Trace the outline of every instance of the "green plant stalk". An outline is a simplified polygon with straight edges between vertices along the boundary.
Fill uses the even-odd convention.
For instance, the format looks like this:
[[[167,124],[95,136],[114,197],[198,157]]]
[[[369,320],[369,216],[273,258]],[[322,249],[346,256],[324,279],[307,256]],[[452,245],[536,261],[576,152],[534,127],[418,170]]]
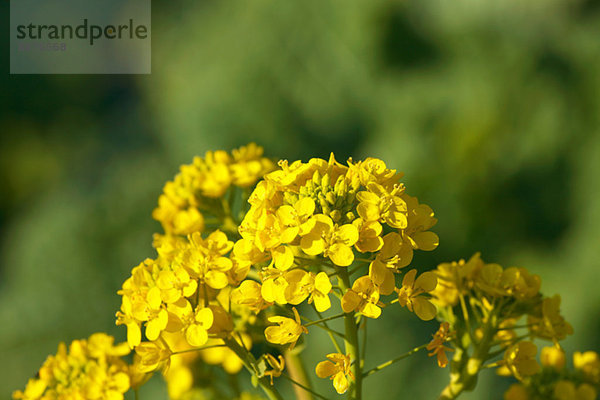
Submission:
[[[256,376],[258,384],[264,392],[269,400],[283,400],[283,399],[279,392],[270,384],[270,380],[265,376],[259,377],[258,372],[257,362],[253,355],[243,347],[233,338],[229,337],[223,339],[225,343],[241,360],[244,366],[249,372],[252,375]]]
[[[449,384],[445,387],[438,400],[455,400],[462,392],[473,390],[477,382],[478,373],[483,369],[485,361],[489,359],[489,351],[493,343],[493,339],[497,329],[497,318],[495,314],[491,313],[487,321],[482,328],[483,332],[481,339],[476,345],[472,356],[470,358],[464,349],[457,349],[455,356],[452,361],[451,379]]]
[[[426,348],[428,344],[424,344],[417,347],[393,359],[383,363],[365,372],[362,376],[365,378],[389,366],[410,356],[421,350]]]
[[[345,350],[347,354],[353,361],[351,369],[355,379],[348,392],[348,398],[352,400],[362,400],[362,378],[363,380],[360,356],[358,336],[358,327],[354,317],[354,312],[350,313],[346,313],[344,317],[345,329],[345,339],[344,337]],[[344,292],[350,288],[350,281],[347,268],[342,268],[338,267],[338,278],[339,285]]]

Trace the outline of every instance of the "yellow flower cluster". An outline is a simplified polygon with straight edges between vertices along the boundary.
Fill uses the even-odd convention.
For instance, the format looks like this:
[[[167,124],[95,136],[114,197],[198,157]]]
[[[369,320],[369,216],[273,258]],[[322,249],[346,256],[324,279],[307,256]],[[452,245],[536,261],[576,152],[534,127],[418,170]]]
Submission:
[[[203,239],[198,231],[184,239],[163,240],[158,250],[159,256],[154,260],[147,259],[132,270],[132,276],[125,281],[119,293],[122,297],[122,308],[117,314],[117,325],[123,324],[127,326],[127,336],[129,345],[133,348],[139,345],[142,339],[141,326],[145,325],[145,337],[152,342],[159,341],[162,332],[179,332],[183,333],[189,345],[195,347],[201,346],[207,342],[209,332],[217,334],[231,330],[233,326],[229,313],[218,303],[217,294],[234,280],[230,272],[234,267],[232,261],[226,256],[234,245],[223,232],[215,231]]]
[[[438,286],[431,292],[434,302],[440,307],[453,307],[459,304],[460,298],[473,298],[489,309],[501,302],[511,304],[510,309],[511,315],[504,315],[501,337],[508,338],[512,333],[510,327],[521,315],[527,315],[529,329],[532,336],[555,341],[562,340],[573,332],[572,326],[560,315],[560,304],[561,300],[559,295],[543,298],[540,293],[541,279],[537,275],[529,273],[526,269],[514,267],[504,268],[497,264],[484,263],[478,252],[467,261],[461,260],[457,262],[439,264],[435,272],[438,278]]]
[[[524,300],[533,298],[538,295],[541,283],[539,276],[530,273],[524,268],[511,267],[503,269],[500,265],[491,263],[486,265],[482,260],[477,252],[468,261],[462,260],[455,262],[440,264],[435,272],[438,277],[438,285],[432,293],[435,299],[435,303],[441,306],[453,306],[457,304],[460,296],[466,296],[472,293],[483,296],[489,299],[504,297],[511,297],[517,300]]]
[[[281,169],[267,174],[250,196],[251,207],[238,229],[242,238],[235,243],[234,252],[236,258],[250,262],[259,271],[260,281],[245,281],[234,293],[233,301],[247,305],[258,311],[274,303],[298,305],[307,299],[321,313],[332,306],[328,295],[332,287],[330,279],[339,268],[347,268],[355,262],[357,255],[362,253],[360,262],[367,261],[370,272],[355,280],[352,287],[345,293],[341,302],[345,312],[357,311],[370,318],[377,318],[381,313],[379,297],[395,292],[395,274],[411,262],[414,249],[434,250],[438,243],[438,236],[428,230],[437,222],[431,209],[406,193],[404,185],[399,182],[401,174],[387,168],[383,161],[372,158],[359,162],[349,161],[347,166],[336,161],[332,155],[328,161],[315,158],[306,163],[297,161],[289,165],[286,161],[279,162]],[[414,274],[398,291],[402,305],[416,311],[418,316],[428,319],[434,318],[435,310],[423,295],[435,287],[435,276],[429,275],[414,282]]]
[[[64,343],[60,344],[56,355],[49,356],[40,369],[37,377],[29,380],[24,391],[17,391],[13,393],[13,399],[32,400],[77,400],[81,399],[98,400],[123,400],[123,395],[130,387],[130,372],[127,363],[120,358],[127,355],[130,351],[126,343],[114,345],[114,338],[102,333],[95,333],[86,340],[76,340],[71,343],[68,349]]]
[[[531,342],[522,342],[522,350],[528,354],[522,356],[514,355],[519,349],[513,349],[508,357],[516,361],[513,367],[521,363],[521,371],[526,373],[521,377],[521,382],[511,385],[504,395],[504,400],[596,400],[600,388],[600,358],[596,352],[590,351],[583,353],[575,352],[573,358],[574,371],[569,371],[566,367],[564,351],[559,346],[545,347],[541,350],[540,365],[535,359],[536,350]]]
[[[541,279],[525,269],[483,262],[478,253],[468,260],[441,264],[432,272],[408,268],[415,250],[433,251],[438,245],[438,236],[430,230],[437,222],[432,209],[407,193],[400,174],[375,157],[342,165],[333,158],[279,163],[279,169],[263,155],[263,149],[251,143],[229,153],[223,151],[209,152],[183,167],[173,181],[167,182],[152,216],[163,225],[164,232],[153,237],[157,256],[135,266],[119,292],[121,303],[115,323],[127,327],[127,343],[113,345],[113,338],[101,333],[71,344],[69,353],[64,345],[44,363],[38,377],[30,380],[25,390],[14,392],[13,399],[38,400],[123,399],[123,392],[141,386],[154,371],[160,370],[166,381],[170,399],[215,398],[254,399],[253,395],[238,390],[236,374],[245,367],[270,400],[281,400],[273,379],[282,376],[310,393],[309,380],[295,381],[301,375],[297,357],[303,346],[295,347],[313,326],[327,331],[336,350],[314,367],[317,377],[331,380],[337,394],[348,393],[349,399],[361,399],[362,379],[425,348],[442,369],[451,363],[452,379],[439,398],[452,399],[476,386],[478,372],[493,367],[520,380],[505,393],[505,400],[593,400],[600,387],[600,359],[595,352],[575,353],[575,372],[566,371],[564,353],[557,342],[574,332],[560,313],[560,296],[545,297],[540,293]],[[363,372],[367,324],[397,303],[425,321],[437,318],[441,325],[431,341],[372,369]],[[212,366],[219,366],[230,376],[232,393],[213,384],[214,376],[224,376]],[[543,348],[538,363],[536,338],[553,341],[553,346]],[[344,332],[327,322],[340,318],[344,319]],[[119,359],[134,349],[132,366]],[[343,313],[321,316],[330,309],[341,309]],[[447,351],[455,351],[450,363]],[[342,351],[338,338],[344,339]]]
[[[247,189],[252,187],[264,174],[273,170],[276,166],[270,159],[263,157],[263,148],[252,143],[232,151],[231,154],[225,151],[208,151],[204,157],[195,157],[192,164],[181,166],[180,172],[173,181],[167,182],[158,200],[158,206],[153,213],[153,217],[162,224],[164,230],[167,234],[180,235],[186,235],[204,230],[205,222],[204,214],[208,213],[221,218],[226,210],[222,210],[222,204],[218,199],[222,197],[231,186]]]

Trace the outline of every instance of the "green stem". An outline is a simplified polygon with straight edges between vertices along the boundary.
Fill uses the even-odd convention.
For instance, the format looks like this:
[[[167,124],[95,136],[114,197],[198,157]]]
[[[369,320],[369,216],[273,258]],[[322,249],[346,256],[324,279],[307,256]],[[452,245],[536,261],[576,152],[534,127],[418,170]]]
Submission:
[[[345,337],[344,334],[341,333],[329,328],[325,322],[324,321],[324,326],[319,324],[315,324],[314,326],[318,327],[330,333],[331,334],[339,336],[340,338],[344,338]],[[309,319],[302,316],[301,315],[301,319],[307,321]]]
[[[361,363],[361,368],[364,368],[364,364],[366,357],[367,336],[367,318],[363,318],[362,324],[363,332],[361,352],[361,359],[362,365]]]
[[[344,341],[346,354],[353,360],[351,370],[355,378],[354,384],[352,384],[348,392],[348,398],[352,400],[361,400],[362,396],[362,381],[363,377],[362,372],[360,356],[359,345],[357,330],[358,328],[354,316],[354,312],[345,313],[344,319],[345,325],[345,336]],[[346,268],[338,268],[338,285],[345,291],[351,287],[348,271]]]
[[[257,362],[253,355],[238,343],[235,339],[230,337],[223,339],[225,343],[241,360],[244,366],[250,374],[256,377],[256,380],[268,398],[270,400],[284,400],[279,393],[270,383],[269,379],[265,376],[259,377],[258,371]]]
[[[464,351],[458,349],[452,362],[454,367],[451,376],[451,382],[444,388],[438,400],[455,400],[462,392],[473,390],[477,382],[478,375],[484,364],[490,357],[489,351],[493,343],[493,339],[497,329],[497,318],[494,312],[491,312],[482,328],[482,336],[480,342],[474,342],[474,351],[471,357]]]
[[[393,359],[383,363],[367,371],[363,374],[363,378],[367,377],[401,360],[406,358],[427,347],[427,344],[424,344],[413,349]]]
[[[306,327],[317,324],[335,319],[342,318],[340,317],[345,317],[345,315],[343,312],[342,314],[338,314],[333,316],[328,317],[313,321],[310,322],[304,325]]]

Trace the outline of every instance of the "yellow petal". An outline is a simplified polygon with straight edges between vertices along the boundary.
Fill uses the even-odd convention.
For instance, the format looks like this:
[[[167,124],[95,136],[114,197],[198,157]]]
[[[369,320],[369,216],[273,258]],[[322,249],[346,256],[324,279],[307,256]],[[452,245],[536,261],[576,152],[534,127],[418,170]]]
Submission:
[[[320,378],[326,378],[332,375],[336,372],[336,367],[332,362],[328,361],[323,361],[318,363],[315,369],[316,375]]]
[[[348,246],[352,246],[358,241],[359,235],[358,229],[354,225],[350,224],[345,224],[338,229],[336,233],[339,240],[341,240],[344,244]]]
[[[152,287],[148,292],[146,298],[148,302],[148,303],[152,309],[157,309],[160,307],[161,303],[161,293],[159,288],[157,287]]]
[[[313,214],[315,209],[315,203],[313,199],[309,197],[304,197],[304,198],[298,201],[294,206],[294,207],[299,215],[304,217],[309,216]]]
[[[436,288],[437,284],[437,277],[434,272],[427,271],[422,274],[416,279],[415,284],[415,288],[419,288],[426,292],[431,292]]]
[[[360,310],[362,314],[366,316],[367,317],[376,319],[377,318],[381,315],[381,308],[372,303],[368,302],[366,302],[362,310]]]
[[[284,225],[289,225],[287,226],[294,225],[296,222],[296,212],[294,208],[292,206],[288,205],[283,205],[278,209],[276,213],[280,220]]]
[[[362,191],[357,193],[357,198],[360,202],[364,202],[377,204],[379,201],[379,196],[371,192],[366,191]]]
[[[341,302],[342,308],[345,313],[348,313],[353,311],[356,310],[362,299],[361,298],[357,293],[352,290],[348,290],[344,295]]]
[[[437,310],[435,306],[427,299],[423,297],[417,297],[412,299],[412,304],[414,312],[421,320],[426,321],[432,320],[437,315]]]
[[[357,207],[357,211],[360,217],[367,222],[379,220],[380,215],[379,208],[375,204],[371,203],[361,202]]]
[[[137,323],[133,322],[126,324],[127,328],[127,341],[130,347],[133,348],[140,344],[141,340],[141,331],[140,327]]]
[[[287,246],[279,246],[272,251],[272,257],[274,261],[276,268],[280,270],[284,271],[288,269],[293,265],[294,257],[292,250]]]
[[[208,335],[206,330],[195,324],[192,324],[187,328],[186,333],[186,339],[188,343],[192,346],[197,347],[204,345],[208,339]]]
[[[209,329],[213,324],[214,320],[214,316],[213,312],[210,308],[206,307],[199,310],[197,310],[195,317],[195,321],[199,323],[199,325],[203,327],[205,329]]]
[[[435,233],[428,231],[425,232],[419,232],[413,235],[412,234],[412,238],[416,243],[419,249],[426,251],[431,251],[435,249],[439,244],[439,237]]]
[[[329,257],[333,263],[339,266],[349,266],[354,260],[354,254],[351,248],[343,244],[336,243],[331,246],[328,250]]]
[[[384,264],[378,260],[374,260],[370,265],[369,270],[369,276],[372,280],[379,288],[380,294],[387,295],[392,293],[394,289],[395,285],[395,281],[394,274],[391,269],[387,268],[385,264]]]
[[[323,312],[327,310],[331,307],[331,303],[330,299],[328,295],[321,294],[318,292],[313,294],[313,299],[315,307],[316,308],[318,312]]]
[[[404,277],[402,282],[402,286],[408,288],[413,287],[417,271],[416,269],[412,269],[406,273]]]
[[[349,384],[347,379],[343,372],[341,371],[334,376],[333,383],[335,389],[338,394],[342,394],[346,392],[348,388]]]
[[[316,291],[317,289],[320,293],[327,294],[331,291],[332,287],[332,285],[328,276],[325,272],[321,272],[316,275],[315,280],[315,284],[314,284]]]
[[[325,244],[323,240],[320,236],[310,234],[305,236],[301,240],[300,246],[305,253],[309,255],[318,255],[322,253],[325,248]]]
[[[205,280],[208,285],[209,286],[215,289],[221,289],[225,288],[228,284],[228,279],[226,274],[222,272],[212,270],[205,273]]]
[[[401,229],[405,229],[407,227],[408,223],[407,217],[404,213],[396,211],[390,213],[390,215],[386,218],[386,222],[391,226],[395,228]]]

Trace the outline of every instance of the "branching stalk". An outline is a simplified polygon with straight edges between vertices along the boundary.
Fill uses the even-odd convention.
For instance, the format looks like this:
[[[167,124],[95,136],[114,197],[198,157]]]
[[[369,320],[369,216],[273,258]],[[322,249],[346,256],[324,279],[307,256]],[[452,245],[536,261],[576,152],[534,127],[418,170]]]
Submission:
[[[355,379],[348,392],[348,398],[352,400],[362,400],[362,373],[358,337],[358,327],[354,317],[354,313],[350,312],[345,314],[344,320],[345,324],[345,336],[344,341],[346,354],[350,357],[353,362],[351,369]],[[347,269],[338,267],[339,277],[338,281],[341,288],[345,291],[351,287]]]

